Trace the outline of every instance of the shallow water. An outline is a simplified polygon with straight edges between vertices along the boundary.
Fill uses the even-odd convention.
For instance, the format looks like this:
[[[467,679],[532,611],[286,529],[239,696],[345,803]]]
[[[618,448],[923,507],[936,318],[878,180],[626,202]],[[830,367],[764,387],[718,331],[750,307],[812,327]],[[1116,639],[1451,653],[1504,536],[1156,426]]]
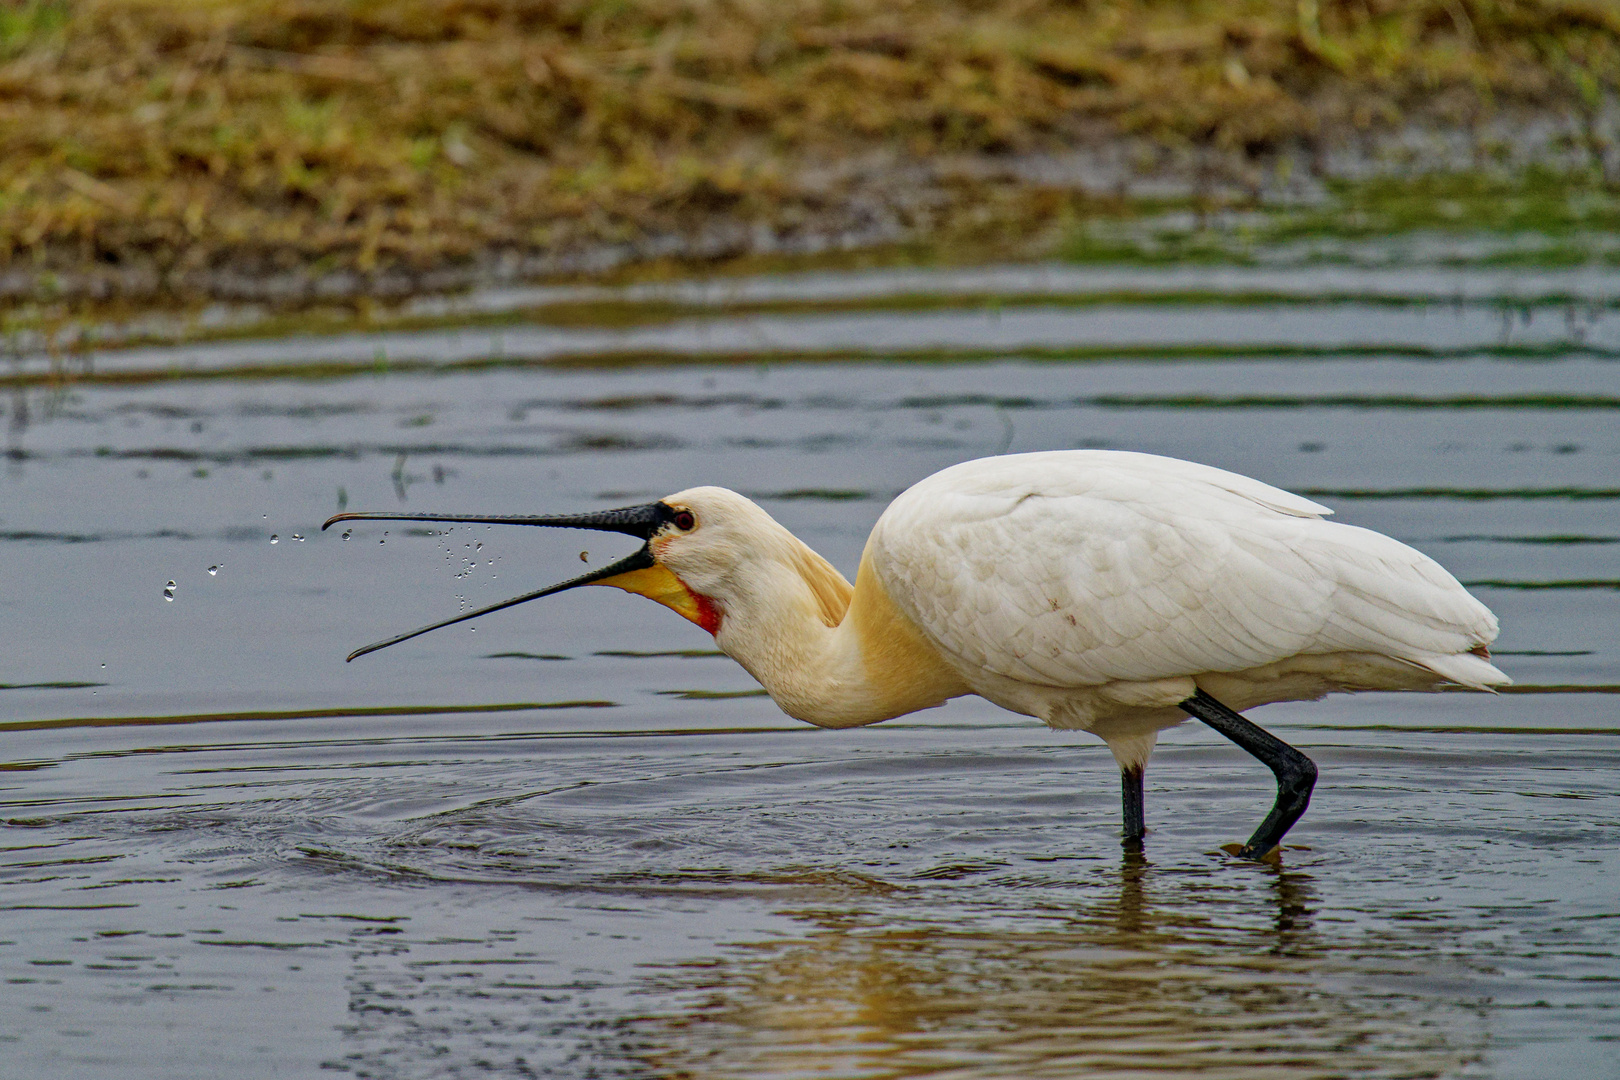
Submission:
[[[1119,285],[1053,274],[1027,307],[984,306],[979,295],[1027,271],[936,281],[939,308],[705,314],[617,329],[529,324],[133,350],[78,359],[19,358],[4,385],[8,454],[0,480],[0,732],[0,1033],[7,1077],[373,1076],[1061,1077],[1175,1070],[1213,1076],[1620,1077],[1620,810],[1620,435],[1613,280],[1581,278],[1579,312],[1555,283],[1508,308],[1489,282],[1387,307],[1388,275],[1333,276],[1334,297],[1120,300]],[[1305,493],[1437,556],[1502,617],[1499,659],[1515,693],[1363,696],[1256,710],[1254,718],[1315,757],[1324,777],[1280,870],[1231,862],[1216,846],[1247,835],[1270,801],[1266,770],[1197,724],[1168,732],[1149,770],[1147,857],[1120,856],[1117,773],[1101,744],[968,700],[861,731],[821,732],[790,721],[694,626],[617,590],[580,590],[445,630],[345,665],[353,647],[577,573],[630,550],[629,538],[478,527],[318,529],[337,508],[525,513],[626,505],[706,481],[744,490],[848,573],[885,502],[934,469],[983,454],[1073,446],[1119,447],[1198,459]],[[792,298],[791,280],[730,291]],[[861,295],[915,295],[911,280]]]

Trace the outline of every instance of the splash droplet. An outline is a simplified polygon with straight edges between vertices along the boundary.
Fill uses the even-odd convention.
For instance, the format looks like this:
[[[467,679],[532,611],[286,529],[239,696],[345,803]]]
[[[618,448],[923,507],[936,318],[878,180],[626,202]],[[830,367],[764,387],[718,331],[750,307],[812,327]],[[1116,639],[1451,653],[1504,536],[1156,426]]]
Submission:
[[[164,600],[171,603],[174,599],[174,592],[177,586],[175,580],[169,580],[166,585],[163,591]]]
[[[352,535],[352,530],[345,530],[341,535],[341,539],[347,541]]]
[[[270,539],[270,544],[274,545],[279,543],[279,535],[273,533]]]
[[[302,542],[306,539],[302,534],[295,533],[291,535],[295,541]]]
[[[581,551],[579,554],[580,561],[584,563],[588,563],[588,551]]]
[[[211,576],[216,576],[221,566],[217,565],[212,565],[207,569],[207,573]]]

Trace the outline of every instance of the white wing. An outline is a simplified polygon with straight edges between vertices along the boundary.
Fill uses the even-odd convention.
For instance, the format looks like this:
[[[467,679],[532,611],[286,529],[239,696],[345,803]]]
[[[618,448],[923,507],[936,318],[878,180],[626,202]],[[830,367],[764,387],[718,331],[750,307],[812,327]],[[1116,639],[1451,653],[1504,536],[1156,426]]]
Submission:
[[[892,598],[944,651],[966,667],[1043,685],[1078,686],[1250,668],[1304,653],[1373,652],[1430,665],[1495,639],[1496,619],[1432,559],[1382,534],[1320,520],[1327,508],[1252,479],[1206,466],[1142,454],[1101,451],[1064,451],[984,459],[945,469],[903,493],[882,516],[869,541],[873,566]]]

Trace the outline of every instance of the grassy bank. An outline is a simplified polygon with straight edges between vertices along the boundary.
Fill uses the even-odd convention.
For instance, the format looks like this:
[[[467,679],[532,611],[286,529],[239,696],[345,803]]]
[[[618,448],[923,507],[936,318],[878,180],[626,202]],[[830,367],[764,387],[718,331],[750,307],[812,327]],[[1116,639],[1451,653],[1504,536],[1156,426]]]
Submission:
[[[1279,265],[1326,263],[1367,267],[1460,266],[1479,268],[1525,268],[1620,267],[1620,185],[1609,183],[1594,169],[1558,171],[1532,165],[1511,170],[1481,169],[1322,182],[1319,198],[1297,205],[1199,207],[1184,200],[1158,204],[1142,199],[1120,213],[1096,213],[1076,220],[1045,252],[1076,263]]]
[[[408,293],[496,277],[584,270],[663,255],[699,259],[955,236],[1027,236],[1053,222],[1120,208],[1107,193],[1123,176],[1182,170],[1196,187],[1242,200],[1289,170],[1324,171],[1334,149],[1414,127],[1468,132],[1473,153],[1490,158],[1494,123],[1525,115],[1556,121],[1559,151],[1600,190],[1616,158],[1604,113],[1620,86],[1620,6],[1595,0],[976,0],[351,0],[26,0],[0,9],[0,294],[7,297],[272,298]],[[1021,165],[1081,151],[1111,154],[1112,179],[1046,178]]]

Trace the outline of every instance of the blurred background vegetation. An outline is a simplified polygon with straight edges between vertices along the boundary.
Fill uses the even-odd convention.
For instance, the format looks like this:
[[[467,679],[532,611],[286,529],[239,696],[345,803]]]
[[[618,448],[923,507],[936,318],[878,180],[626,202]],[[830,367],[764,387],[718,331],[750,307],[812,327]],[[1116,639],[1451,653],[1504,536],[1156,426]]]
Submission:
[[[1401,183],[1358,222],[1543,212],[1569,224],[1570,184],[1610,217],[1620,162],[1613,125],[1620,74],[1620,4],[1598,0],[182,0],[24,0],[0,5],[0,295],[7,299],[385,296],[515,277],[587,272],[657,259],[710,260],[911,242],[988,244],[1084,255],[1111,250],[1075,223],[1129,214],[1157,197],[1202,211],[1281,202],[1372,172],[1387,186],[1391,160],[1413,174],[1462,168],[1467,178],[1415,206]],[[1519,198],[1531,173],[1556,205]],[[1433,144],[1456,148],[1456,160],[1429,160]]]

